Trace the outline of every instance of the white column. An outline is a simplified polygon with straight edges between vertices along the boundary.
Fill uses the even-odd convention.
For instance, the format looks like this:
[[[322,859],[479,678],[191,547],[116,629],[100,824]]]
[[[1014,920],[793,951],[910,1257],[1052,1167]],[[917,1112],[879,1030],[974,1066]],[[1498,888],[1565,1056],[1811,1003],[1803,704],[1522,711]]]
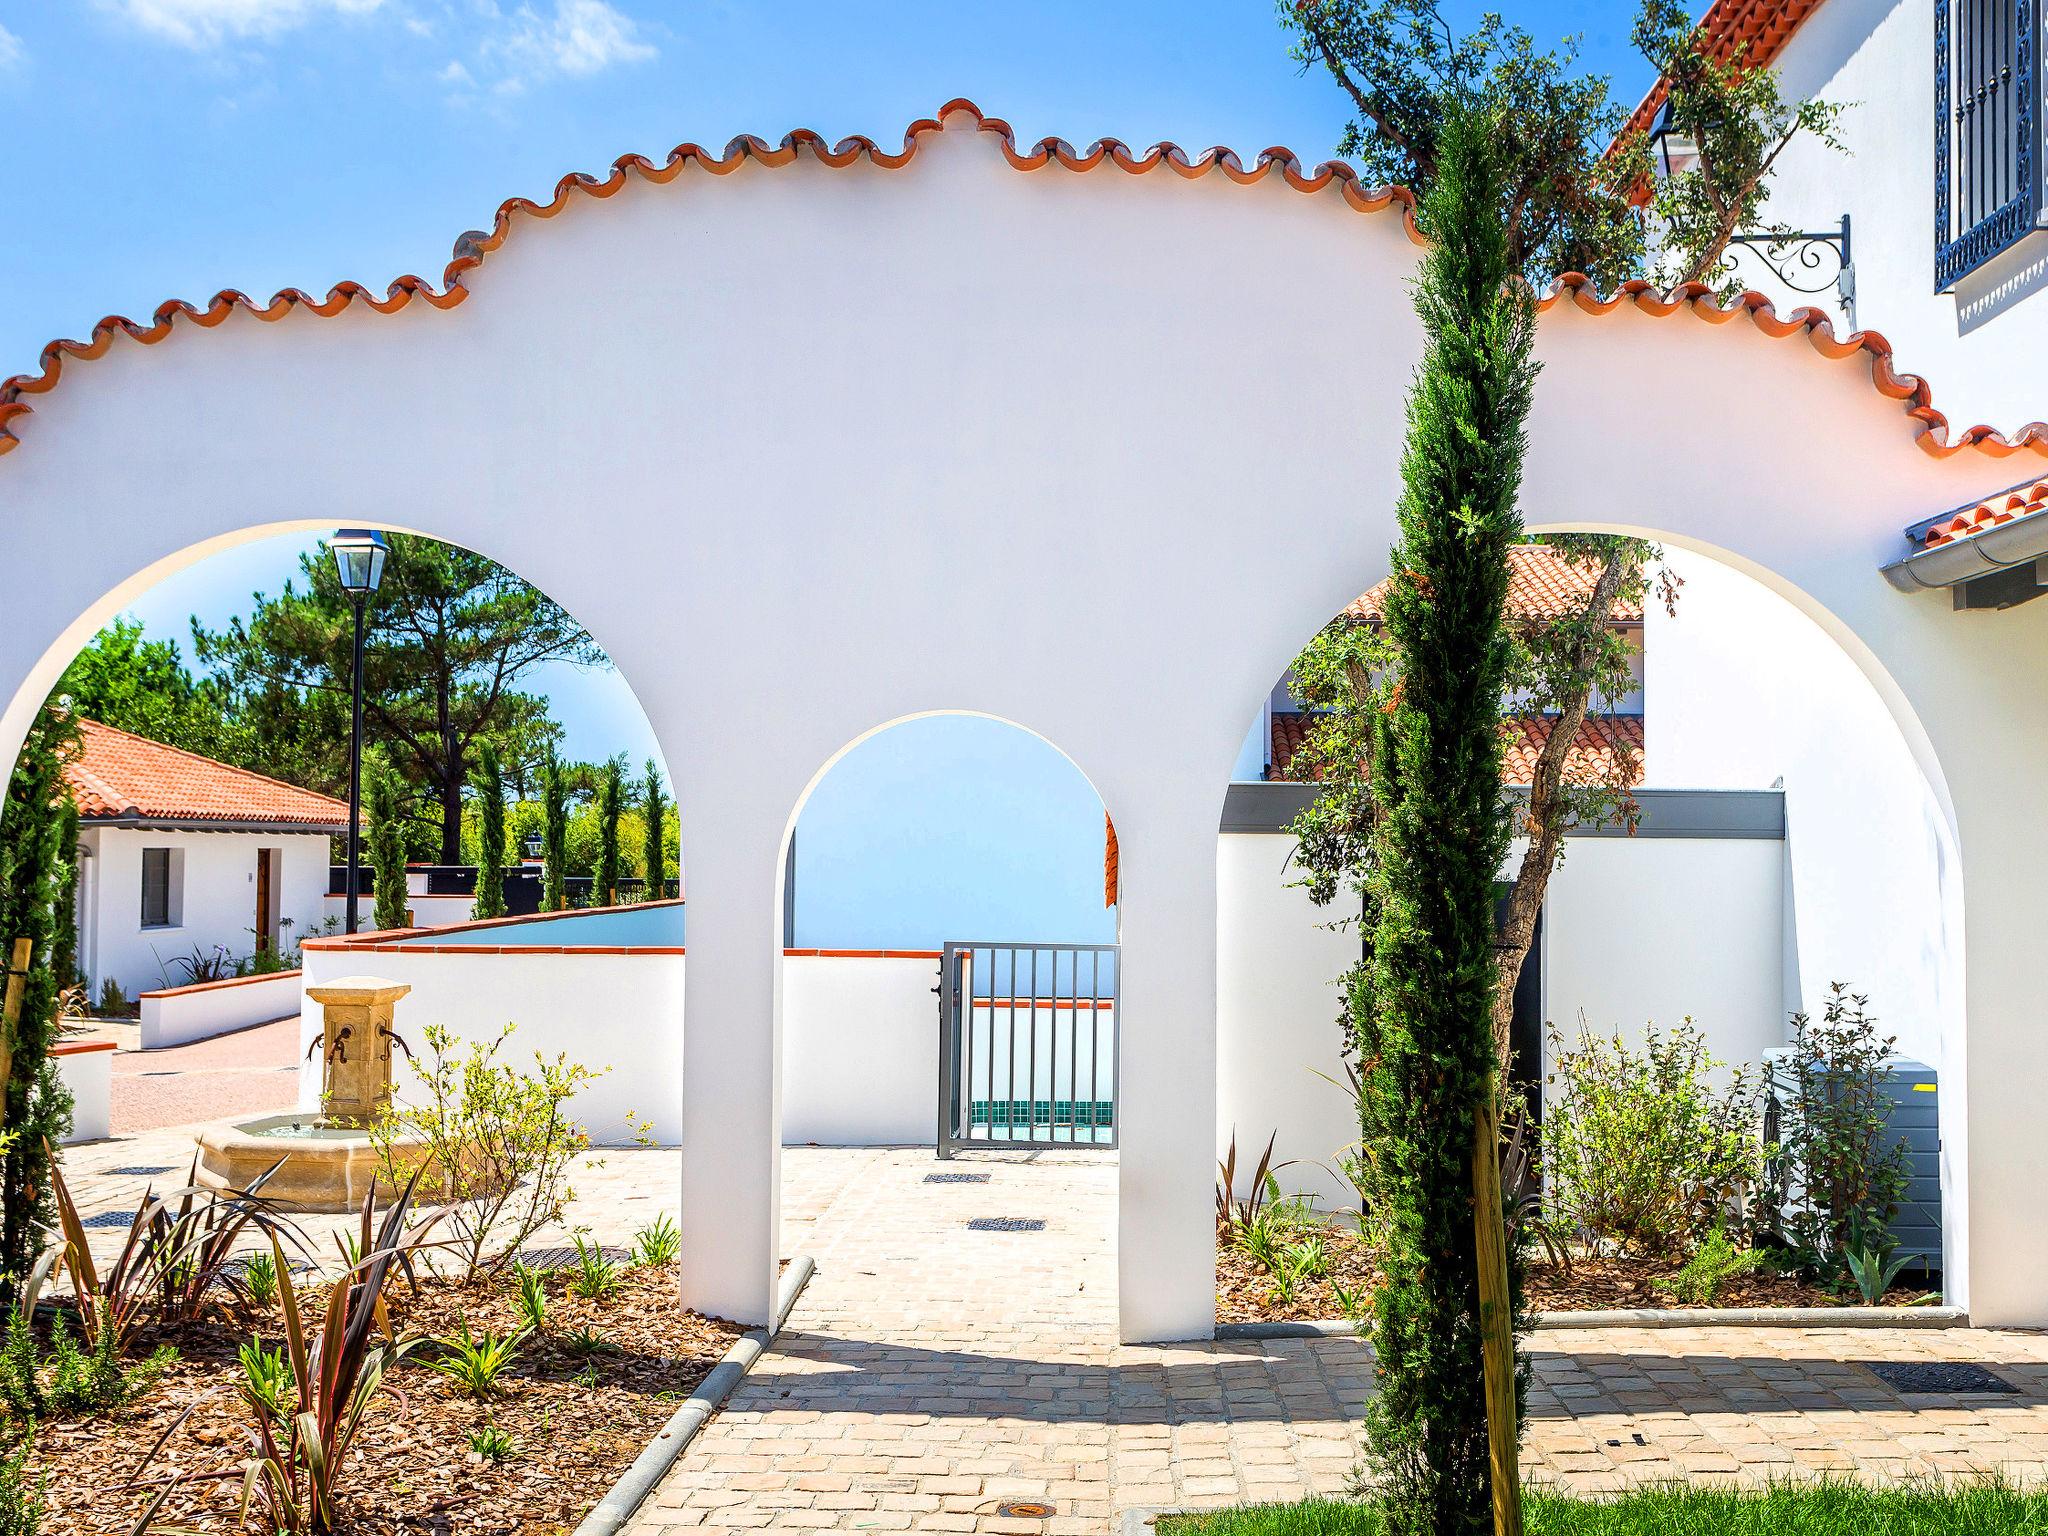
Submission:
[[[681,1212],[683,1301],[701,1313],[752,1325],[766,1324],[772,1312],[779,1250],[779,1047],[775,1001],[780,967],[778,897],[780,822],[719,814],[717,799],[686,798],[678,786],[685,824],[686,933]]]
[[[1216,894],[1219,791],[1212,785],[1207,793],[1157,794],[1118,815],[1121,969],[1119,980],[1119,1328],[1125,1342],[1210,1338],[1214,1332],[1215,1268],[1213,1205],[1216,1105]]]

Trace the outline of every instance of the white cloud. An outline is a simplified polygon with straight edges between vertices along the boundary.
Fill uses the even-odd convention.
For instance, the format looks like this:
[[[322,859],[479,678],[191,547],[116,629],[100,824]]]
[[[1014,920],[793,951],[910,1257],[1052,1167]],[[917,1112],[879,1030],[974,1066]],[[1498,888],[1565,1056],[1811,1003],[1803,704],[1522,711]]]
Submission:
[[[0,69],[10,68],[20,63],[25,56],[25,48],[18,36],[7,29],[4,25],[0,25]]]
[[[479,59],[494,77],[495,90],[514,93],[539,80],[556,75],[588,77],[615,65],[647,61],[659,51],[641,37],[638,23],[603,0],[555,0],[551,14],[545,16],[526,3],[505,18],[502,31],[486,39],[479,51]]]
[[[437,75],[438,80],[452,88],[467,89],[474,89],[475,81],[469,70],[458,60],[451,60]]]
[[[209,48],[227,41],[271,38],[327,15],[364,15],[377,10],[384,0],[104,0],[110,9],[144,31],[190,48]]]

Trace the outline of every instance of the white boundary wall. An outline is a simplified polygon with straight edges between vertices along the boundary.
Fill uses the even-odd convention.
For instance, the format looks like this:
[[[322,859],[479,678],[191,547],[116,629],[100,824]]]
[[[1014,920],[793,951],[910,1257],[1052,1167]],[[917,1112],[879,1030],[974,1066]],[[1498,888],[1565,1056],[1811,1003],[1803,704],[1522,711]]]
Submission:
[[[301,972],[284,971],[148,992],[140,995],[140,1049],[147,1051],[189,1043],[291,1016],[301,1007]]]
[[[935,956],[791,955],[783,961],[782,997],[784,1032],[782,1061],[783,1139],[784,1145],[932,1144],[936,1128],[939,1016],[934,994],[940,964]]]
[[[55,1045],[49,1053],[56,1061],[62,1081],[74,1098],[73,1131],[63,1139],[66,1145],[109,1138],[111,1134],[111,1066],[116,1047],[110,1041]]]

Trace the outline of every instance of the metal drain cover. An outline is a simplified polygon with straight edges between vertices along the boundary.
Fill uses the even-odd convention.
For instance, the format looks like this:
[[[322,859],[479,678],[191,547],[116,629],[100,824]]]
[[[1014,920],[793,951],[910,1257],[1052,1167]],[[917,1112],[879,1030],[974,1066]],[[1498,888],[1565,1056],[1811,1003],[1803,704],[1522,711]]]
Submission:
[[[1942,1395],[1983,1394],[2016,1395],[2019,1390],[2016,1386],[1979,1365],[1959,1362],[1865,1362],[1868,1370],[1900,1394],[1938,1394]]]
[[[930,1184],[984,1184],[989,1182],[990,1174],[983,1172],[979,1173],[961,1172],[937,1172],[925,1175],[923,1182]]]
[[[1008,1501],[998,1505],[996,1512],[999,1517],[1018,1519],[1049,1519],[1057,1512],[1052,1504],[1039,1501]]]
[[[106,1211],[83,1219],[81,1225],[88,1229],[127,1229],[132,1224],[135,1213],[127,1211]]]
[[[968,1220],[966,1224],[968,1230],[1002,1232],[1037,1232],[1046,1229],[1046,1220],[1037,1218],[1007,1217],[980,1217]]]
[[[165,1174],[176,1171],[173,1165],[131,1165],[114,1167],[107,1170],[110,1174],[133,1176],[145,1176]]]

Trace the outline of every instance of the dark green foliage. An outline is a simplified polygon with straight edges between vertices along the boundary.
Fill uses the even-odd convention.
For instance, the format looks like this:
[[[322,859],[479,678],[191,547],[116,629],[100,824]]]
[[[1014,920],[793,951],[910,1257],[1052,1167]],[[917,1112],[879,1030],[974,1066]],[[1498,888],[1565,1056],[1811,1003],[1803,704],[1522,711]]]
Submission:
[[[601,771],[598,801],[599,817],[599,850],[594,874],[593,905],[611,905],[616,903],[620,866],[619,824],[623,806],[624,762],[623,757],[614,757],[605,763]]]
[[[6,1337],[0,1348],[0,1399],[20,1421],[44,1418],[73,1419],[93,1416],[120,1407],[157,1380],[177,1358],[175,1349],[163,1344],[141,1364],[128,1364],[122,1357],[120,1341],[113,1330],[101,1330],[89,1346],[82,1348],[73,1336],[64,1311],[52,1314],[47,1359],[40,1356],[32,1326],[19,1307],[9,1309]]]
[[[33,1444],[24,1436],[16,1445],[0,1454],[0,1536],[39,1536],[44,1511],[44,1479],[39,1475],[32,1476],[26,1468]]]
[[[18,1420],[27,1421],[41,1417],[45,1407],[38,1376],[40,1353],[29,1317],[21,1306],[8,1307],[4,1340],[0,1340],[0,1400]]]
[[[62,764],[77,747],[70,718],[46,707],[31,726],[9,779],[4,817],[0,817],[0,958],[10,957],[15,939],[28,938],[32,951],[19,1020],[8,1041],[4,1081],[4,1161],[0,1161],[0,1304],[12,1305],[18,1278],[27,1275],[46,1242],[53,1223],[49,1147],[59,1143],[71,1125],[72,1102],[48,1054],[56,1033],[57,979],[51,966],[60,928],[59,909],[71,887],[76,847],[69,830],[75,826],[62,776]]]
[[[50,966],[54,986],[60,991],[78,984],[77,965],[77,898],[79,877],[78,838],[79,817],[75,801],[67,794],[59,807],[57,836],[59,846],[64,852],[63,868],[53,900]]]
[[[1368,995],[1354,999],[1361,1058],[1377,1061],[1362,1094],[1367,1141],[1376,1148],[1386,1279],[1376,1298],[1373,1334],[1379,1389],[1368,1415],[1368,1456],[1391,1536],[1478,1536],[1492,1526],[1470,1170],[1476,1109],[1493,1092],[1494,884],[1510,839],[1500,791],[1500,710],[1511,645],[1501,622],[1508,585],[1507,549],[1521,536],[1516,502],[1534,381],[1532,297],[1512,262],[1499,216],[1501,171],[1483,114],[1461,110],[1447,118],[1438,142],[1439,172],[1426,204],[1436,238],[1422,264],[1414,295],[1427,346],[1409,397],[1397,544],[1385,617],[1404,664],[1376,766],[1383,817]],[[1520,1257],[1511,1254],[1511,1276],[1519,1299]]]
[[[578,623],[548,597],[487,557],[430,539],[393,533],[382,585],[368,608],[364,702],[366,739],[382,751],[402,782],[402,809],[424,811],[420,852],[452,864],[460,861],[461,804],[471,756],[478,742],[490,738],[507,761],[530,765],[558,733],[543,697],[518,691],[518,683],[533,667],[555,659],[600,664],[603,654]],[[197,658],[235,680],[234,711],[270,743],[269,771],[331,793],[346,785],[353,615],[330,558],[323,549],[302,560],[302,583],[258,600],[254,613],[217,631],[193,628]]]
[[[479,807],[479,850],[476,890],[472,916],[480,920],[505,915],[504,879],[507,856],[504,783],[496,747],[486,739],[478,747],[474,785]]]
[[[369,824],[368,842],[375,897],[372,927],[382,930],[408,927],[408,898],[404,830],[396,777],[382,761],[372,760],[364,765],[367,780],[366,811]]]
[[[221,761],[249,767],[259,747],[254,730],[234,712],[228,684],[214,677],[196,677],[186,666],[175,641],[146,639],[142,623],[118,617],[74,657],[50,695],[53,704],[61,701],[73,718],[84,718]]]
[[[546,911],[558,911],[565,907],[564,881],[567,873],[567,789],[562,765],[551,746],[545,755],[542,772],[544,881],[541,908]]]
[[[2048,1489],[2022,1489],[1995,1477],[1951,1482],[1920,1481],[1871,1488],[1838,1481],[1788,1482],[1757,1492],[1691,1486],[1661,1486],[1590,1500],[1530,1489],[1524,1498],[1528,1536],[2034,1536],[2048,1527]],[[1368,1504],[1316,1500],[1292,1505],[1261,1506],[1160,1519],[1159,1536],[1387,1536],[1392,1527]]]
[[[652,758],[645,763],[642,800],[644,849],[645,900],[660,900],[665,896],[666,866],[664,839],[666,800],[659,769]]]

